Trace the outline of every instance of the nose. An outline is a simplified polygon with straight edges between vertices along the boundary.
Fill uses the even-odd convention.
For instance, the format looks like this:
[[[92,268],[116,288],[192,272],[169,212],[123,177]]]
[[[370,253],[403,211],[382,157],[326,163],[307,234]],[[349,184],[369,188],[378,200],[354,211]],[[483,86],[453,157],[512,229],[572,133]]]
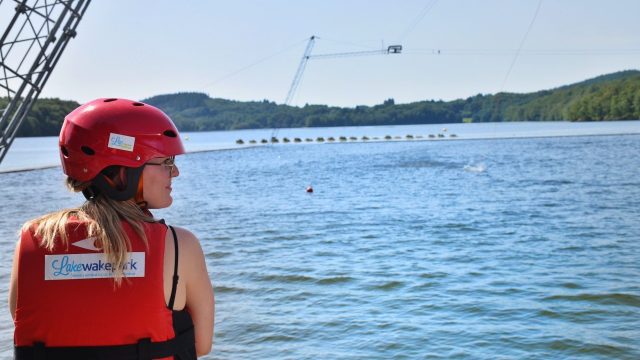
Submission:
[[[172,177],[176,177],[179,176],[179,172],[180,173],[177,165],[174,165],[171,170],[170,176]]]

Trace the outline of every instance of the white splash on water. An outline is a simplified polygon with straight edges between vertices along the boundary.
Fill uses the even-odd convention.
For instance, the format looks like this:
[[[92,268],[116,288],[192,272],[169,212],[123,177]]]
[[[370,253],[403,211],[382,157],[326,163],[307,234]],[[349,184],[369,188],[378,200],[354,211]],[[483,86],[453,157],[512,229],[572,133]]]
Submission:
[[[480,163],[473,164],[468,164],[463,167],[464,171],[475,173],[481,173],[485,171],[486,171],[487,167],[485,163],[484,162],[480,162]]]

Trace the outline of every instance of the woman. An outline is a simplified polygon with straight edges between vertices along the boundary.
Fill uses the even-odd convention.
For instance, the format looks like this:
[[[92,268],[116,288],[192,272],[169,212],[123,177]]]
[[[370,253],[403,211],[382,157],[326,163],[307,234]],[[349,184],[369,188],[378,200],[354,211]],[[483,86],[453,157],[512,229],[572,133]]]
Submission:
[[[151,359],[161,358],[192,359],[210,352],[213,337],[214,299],[202,249],[197,238],[187,230],[169,226],[152,216],[149,210],[171,206],[171,181],[180,174],[173,158],[185,152],[177,130],[171,119],[158,109],[149,105],[124,99],[98,99],[81,106],[66,116],[60,135],[60,155],[68,187],[75,192],[82,192],[87,201],[79,207],[48,214],[24,224],[15,254],[9,294],[10,309],[15,325],[14,342],[16,359]]]

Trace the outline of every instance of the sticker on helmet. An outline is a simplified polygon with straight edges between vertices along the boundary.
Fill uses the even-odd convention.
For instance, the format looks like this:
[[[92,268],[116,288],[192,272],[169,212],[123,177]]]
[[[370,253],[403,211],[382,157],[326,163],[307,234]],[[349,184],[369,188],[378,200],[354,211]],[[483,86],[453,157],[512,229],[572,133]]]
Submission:
[[[128,136],[114,133],[110,133],[108,147],[111,148],[128,151],[132,152],[134,147],[135,142],[135,138]]]

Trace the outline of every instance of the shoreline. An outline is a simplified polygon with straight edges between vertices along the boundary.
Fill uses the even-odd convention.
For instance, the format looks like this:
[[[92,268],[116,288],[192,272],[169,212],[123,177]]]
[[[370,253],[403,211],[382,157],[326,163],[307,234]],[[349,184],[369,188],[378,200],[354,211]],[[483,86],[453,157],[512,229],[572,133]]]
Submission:
[[[208,152],[241,150],[274,145],[280,146],[318,144],[316,145],[329,144],[335,145],[338,144],[375,143],[394,142],[437,142],[460,141],[512,140],[517,139],[557,138],[574,137],[607,136],[639,136],[640,132],[636,133],[622,133],[600,134],[571,134],[549,135],[528,135],[522,136],[486,137],[466,138],[458,136],[454,137],[439,138],[389,139],[378,139],[341,141],[328,141],[318,142],[318,141],[295,143],[296,142],[286,143],[280,142],[276,144],[270,142],[266,144],[253,144],[229,148],[204,149],[200,149],[186,152],[185,154],[192,154]],[[43,170],[60,167],[60,163],[55,165],[46,165],[30,168],[0,170],[0,175],[5,174]]]

